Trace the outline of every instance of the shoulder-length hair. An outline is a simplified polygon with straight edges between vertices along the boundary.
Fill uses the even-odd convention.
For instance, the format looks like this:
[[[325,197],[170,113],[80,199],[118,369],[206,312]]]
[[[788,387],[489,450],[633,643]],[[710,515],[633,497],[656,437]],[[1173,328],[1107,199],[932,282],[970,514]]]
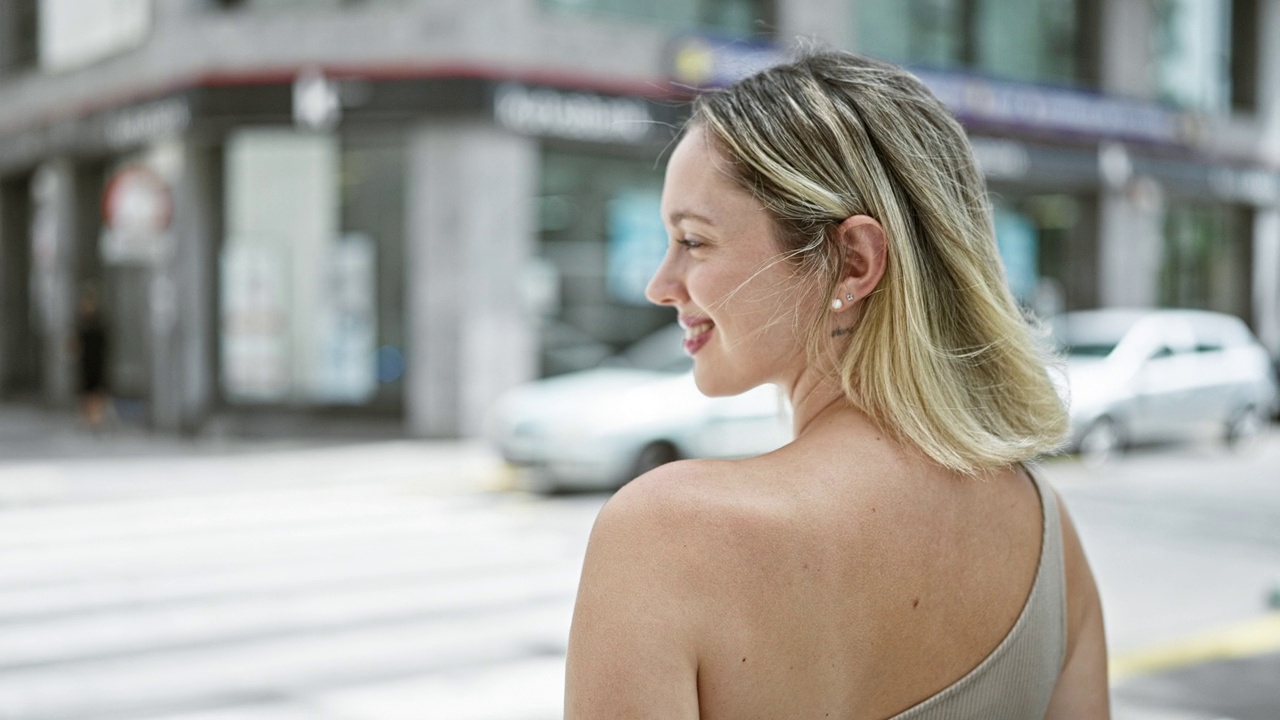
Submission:
[[[696,99],[690,124],[704,128],[727,162],[728,172],[760,201],[773,219],[780,248],[817,294],[798,311],[809,357],[837,374],[848,399],[894,437],[912,443],[938,463],[965,474],[978,474],[1058,449],[1067,428],[1065,409],[1045,369],[1050,359],[1047,346],[1037,342],[1009,290],[996,245],[985,187],[962,127],[918,79],[897,66],[846,53],[823,51],[765,71]],[[875,292],[867,297],[853,336],[832,357],[827,305],[845,268],[833,232],[844,218],[865,214],[879,220],[887,235],[887,268]]]

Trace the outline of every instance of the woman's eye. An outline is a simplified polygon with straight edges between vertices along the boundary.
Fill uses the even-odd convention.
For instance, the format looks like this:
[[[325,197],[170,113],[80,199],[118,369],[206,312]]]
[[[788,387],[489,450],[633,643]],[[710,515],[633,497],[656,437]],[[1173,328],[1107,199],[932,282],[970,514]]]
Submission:
[[[695,249],[701,247],[704,243],[698,240],[691,238],[680,238],[675,242],[690,249]]]

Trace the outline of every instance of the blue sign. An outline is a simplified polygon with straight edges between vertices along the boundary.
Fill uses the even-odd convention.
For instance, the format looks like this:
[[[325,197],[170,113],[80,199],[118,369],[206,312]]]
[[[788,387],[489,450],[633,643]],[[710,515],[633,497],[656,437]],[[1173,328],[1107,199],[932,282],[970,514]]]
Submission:
[[[959,73],[912,69],[913,73],[953,112],[963,120],[1018,129],[1055,132],[1092,138],[1103,137],[1166,144],[1186,143],[1185,131],[1188,126],[1182,114],[1158,105],[1124,98],[1112,97],[1076,90],[1000,81]]]
[[[649,304],[644,294],[647,284],[660,265],[666,250],[667,236],[660,215],[661,196],[657,190],[634,189],[621,192],[613,197],[608,204],[608,250],[606,282],[609,295],[621,303],[635,305]]]
[[[673,82],[694,89],[703,89],[724,87],[736,81],[788,60],[787,54],[772,44],[718,38],[710,35],[689,35],[676,38],[672,43],[671,56],[671,77]]]

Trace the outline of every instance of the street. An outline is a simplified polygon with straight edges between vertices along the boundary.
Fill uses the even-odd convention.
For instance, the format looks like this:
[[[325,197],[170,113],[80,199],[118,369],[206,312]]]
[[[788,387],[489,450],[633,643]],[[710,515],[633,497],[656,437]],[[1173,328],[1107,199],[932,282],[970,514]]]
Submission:
[[[82,451],[41,458],[30,449],[0,459],[0,717],[4,720],[535,720],[560,717],[565,641],[585,541],[604,494],[542,498],[501,490],[503,470],[482,446],[411,441],[211,447],[197,443],[138,444],[133,453],[93,452],[97,438],[76,438],[63,437]],[[1067,459],[1049,461],[1045,471],[1072,511],[1102,589],[1115,675],[1116,717],[1122,720],[1247,720],[1280,717],[1280,630],[1266,635],[1269,594],[1280,588],[1280,434],[1273,434],[1259,452],[1240,459],[1212,445],[1135,453],[1098,472]]]

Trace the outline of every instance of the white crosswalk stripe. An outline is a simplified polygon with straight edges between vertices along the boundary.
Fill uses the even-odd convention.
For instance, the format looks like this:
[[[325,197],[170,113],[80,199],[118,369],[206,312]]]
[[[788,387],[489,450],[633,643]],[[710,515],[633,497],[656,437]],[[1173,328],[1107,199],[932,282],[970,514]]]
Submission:
[[[41,464],[45,478],[58,478],[60,496],[0,507],[0,720],[398,720],[402,718],[541,720],[560,717],[565,641],[587,532],[600,498],[551,501],[459,491],[455,483],[438,495],[403,465],[410,453],[402,444],[392,453],[361,458],[356,450],[274,458],[222,458],[229,481],[218,487],[219,459],[147,460],[144,473],[203,479],[150,493],[146,477],[107,494],[100,485],[77,495],[75,488],[94,481],[94,471],[83,465]],[[31,474],[0,466],[0,497],[7,481],[28,482]],[[103,461],[100,476],[109,480],[128,474],[116,464]],[[313,485],[281,473],[311,473]]]

